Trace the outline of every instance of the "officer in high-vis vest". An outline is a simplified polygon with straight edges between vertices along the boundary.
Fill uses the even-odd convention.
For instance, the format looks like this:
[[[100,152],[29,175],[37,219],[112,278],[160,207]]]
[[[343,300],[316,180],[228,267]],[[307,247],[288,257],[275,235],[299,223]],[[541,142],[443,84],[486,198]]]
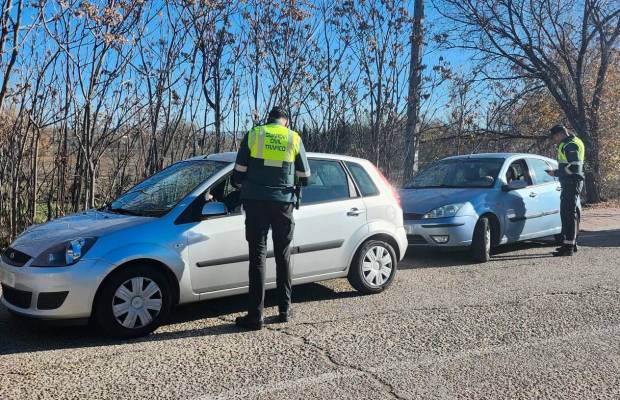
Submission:
[[[282,109],[275,107],[269,112],[267,124],[253,128],[245,136],[240,145],[234,169],[234,181],[241,186],[241,197],[246,217],[246,238],[249,248],[249,294],[247,315],[236,319],[236,324],[244,329],[258,330],[263,327],[263,314],[265,291],[265,267],[267,252],[267,237],[271,227],[274,247],[274,255],[276,263],[279,322],[287,322],[292,318],[291,299],[292,290],[290,260],[290,246],[294,231],[293,208],[297,200],[295,186],[307,186],[310,171],[303,144],[299,134],[289,128],[288,116]]]
[[[581,139],[569,133],[567,129],[562,125],[556,125],[550,129],[550,136],[555,144],[558,146],[558,153],[557,157],[558,165],[558,170],[548,170],[547,173],[558,178],[561,185],[561,200],[560,209],[562,228],[563,244],[552,254],[555,256],[572,256],[577,250],[577,246],[576,242],[578,225],[578,207],[579,197],[583,187],[584,178],[583,167],[585,156],[585,147]]]

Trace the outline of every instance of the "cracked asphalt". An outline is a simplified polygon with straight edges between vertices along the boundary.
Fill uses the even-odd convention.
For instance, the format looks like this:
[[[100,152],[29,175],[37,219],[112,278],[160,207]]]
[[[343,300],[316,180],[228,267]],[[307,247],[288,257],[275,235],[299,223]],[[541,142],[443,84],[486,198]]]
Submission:
[[[619,399],[620,395],[620,209],[600,209],[585,212],[580,252],[573,258],[550,258],[553,247],[548,242],[538,241],[501,248],[488,264],[470,264],[465,254],[442,254],[430,252],[410,252],[402,263],[393,287],[378,296],[359,296],[344,279],[294,287],[295,320],[287,325],[271,322],[260,332],[239,333],[232,323],[244,310],[245,296],[205,302],[178,308],[172,321],[147,338],[120,342],[103,338],[88,327],[57,327],[23,322],[8,315],[7,310],[0,306],[0,399],[94,398],[109,399],[356,399],[524,399],[543,398],[572,399]],[[276,313],[274,295],[268,294],[268,317]]]

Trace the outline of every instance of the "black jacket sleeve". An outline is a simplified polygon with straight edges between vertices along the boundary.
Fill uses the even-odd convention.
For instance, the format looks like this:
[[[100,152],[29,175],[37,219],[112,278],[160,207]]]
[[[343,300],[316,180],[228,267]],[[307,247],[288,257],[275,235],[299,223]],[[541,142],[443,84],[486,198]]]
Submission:
[[[250,154],[248,143],[248,134],[246,134],[242,140],[237,154],[236,161],[233,173],[233,184],[238,187],[240,186],[245,178],[247,172]]]
[[[568,143],[564,148],[564,152],[565,152],[568,163],[581,161],[583,160],[579,160],[579,156],[578,147],[575,143]],[[573,174],[579,173],[580,169],[579,165],[569,165],[568,168]]]
[[[311,175],[309,164],[307,159],[303,142],[300,141],[299,146],[299,151],[295,159],[295,171],[297,182],[302,186],[307,186],[309,182],[309,178]]]

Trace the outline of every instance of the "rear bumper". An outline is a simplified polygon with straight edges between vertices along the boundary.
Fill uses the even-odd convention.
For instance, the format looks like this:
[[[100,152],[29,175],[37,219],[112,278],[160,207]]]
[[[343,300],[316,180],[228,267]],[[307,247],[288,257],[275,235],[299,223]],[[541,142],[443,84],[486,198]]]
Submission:
[[[404,224],[407,236],[409,246],[418,247],[464,248],[471,245],[474,230],[477,220],[477,216],[459,216],[457,217],[432,219],[414,220],[405,220]],[[443,244],[439,239],[448,235],[448,240]]]
[[[25,316],[40,319],[77,319],[88,318],[91,313],[94,296],[103,276],[109,265],[99,260],[83,260],[70,267],[52,268],[14,267],[0,262],[0,281],[2,281],[3,293],[1,303],[13,312]]]
[[[397,228],[396,235],[396,237],[399,247],[400,260],[402,260],[405,256],[408,246],[408,242],[406,230],[404,226]]]

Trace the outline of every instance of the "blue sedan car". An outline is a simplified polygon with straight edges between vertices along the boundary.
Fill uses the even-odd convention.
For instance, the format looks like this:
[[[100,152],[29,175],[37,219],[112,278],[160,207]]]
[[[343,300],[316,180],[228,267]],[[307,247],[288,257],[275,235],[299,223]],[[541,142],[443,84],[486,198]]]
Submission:
[[[558,168],[555,160],[532,154],[492,153],[451,157],[436,162],[421,171],[401,190],[401,199],[409,245],[442,248],[469,248],[475,261],[481,262],[489,261],[492,247],[508,243],[555,235],[557,240],[561,240],[560,199],[561,186],[557,180],[544,171]]]

